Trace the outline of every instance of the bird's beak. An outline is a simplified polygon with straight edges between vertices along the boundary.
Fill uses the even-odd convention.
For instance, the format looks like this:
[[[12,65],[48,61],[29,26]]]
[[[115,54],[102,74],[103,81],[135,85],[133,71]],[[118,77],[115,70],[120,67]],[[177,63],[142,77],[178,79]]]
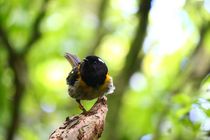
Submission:
[[[73,67],[77,66],[80,62],[80,59],[76,56],[72,54],[68,53],[67,54],[66,52],[65,57],[71,65]]]

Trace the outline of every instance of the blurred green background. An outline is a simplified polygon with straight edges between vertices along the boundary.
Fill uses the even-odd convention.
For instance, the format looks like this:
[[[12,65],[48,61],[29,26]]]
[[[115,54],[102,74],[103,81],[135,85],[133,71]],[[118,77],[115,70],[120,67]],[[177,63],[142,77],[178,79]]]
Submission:
[[[75,100],[69,97],[67,91],[66,78],[71,69],[71,67],[64,57],[65,52],[73,53],[82,58],[88,55],[98,55],[106,62],[109,68],[109,72],[113,77],[116,90],[114,94],[108,96],[108,102],[109,110],[106,121],[106,127],[102,136],[101,140],[202,140],[209,139],[210,131],[210,34],[210,0],[85,0],[0,0],[0,140],[47,140],[49,136],[67,117],[81,112]],[[82,101],[86,108],[90,108],[95,101]]]

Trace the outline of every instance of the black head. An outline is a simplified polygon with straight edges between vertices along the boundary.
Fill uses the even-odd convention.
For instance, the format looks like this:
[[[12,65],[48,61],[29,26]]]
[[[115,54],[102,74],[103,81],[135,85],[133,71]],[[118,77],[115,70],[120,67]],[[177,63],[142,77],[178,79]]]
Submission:
[[[84,58],[83,62],[81,63],[80,70],[82,80],[84,80],[85,81],[87,85],[94,87],[96,87],[103,84],[105,80],[107,72],[108,72],[108,69],[106,65],[102,60],[102,59],[96,56],[86,56],[88,57]]]

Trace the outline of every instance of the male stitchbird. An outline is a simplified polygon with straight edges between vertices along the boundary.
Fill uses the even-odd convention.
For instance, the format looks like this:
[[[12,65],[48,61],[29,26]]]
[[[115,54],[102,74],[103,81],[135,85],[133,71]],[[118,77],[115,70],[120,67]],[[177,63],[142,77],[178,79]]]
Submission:
[[[112,94],[115,88],[113,84],[112,78],[108,73],[108,69],[106,65],[102,59],[96,56],[88,56],[81,61],[80,60],[79,58],[74,55],[67,53],[66,53],[65,57],[70,63],[72,67],[72,69],[67,78],[67,83],[69,87],[68,92],[71,97],[76,99],[76,100],[79,104],[80,109],[82,109],[84,113],[85,112],[86,112],[85,108],[83,106],[80,101],[81,100],[90,100],[104,96],[106,94]]]

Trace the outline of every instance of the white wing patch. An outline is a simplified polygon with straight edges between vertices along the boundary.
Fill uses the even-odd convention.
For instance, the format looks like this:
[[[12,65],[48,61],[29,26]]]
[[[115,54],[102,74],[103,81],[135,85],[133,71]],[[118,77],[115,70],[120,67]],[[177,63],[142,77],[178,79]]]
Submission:
[[[105,62],[101,59],[99,58],[98,58],[99,61],[103,63]]]
[[[88,61],[88,59],[84,58],[83,61]]]
[[[113,86],[113,81],[111,77],[110,82],[108,86],[109,89],[106,94],[112,94],[114,92],[115,88],[114,84]]]

